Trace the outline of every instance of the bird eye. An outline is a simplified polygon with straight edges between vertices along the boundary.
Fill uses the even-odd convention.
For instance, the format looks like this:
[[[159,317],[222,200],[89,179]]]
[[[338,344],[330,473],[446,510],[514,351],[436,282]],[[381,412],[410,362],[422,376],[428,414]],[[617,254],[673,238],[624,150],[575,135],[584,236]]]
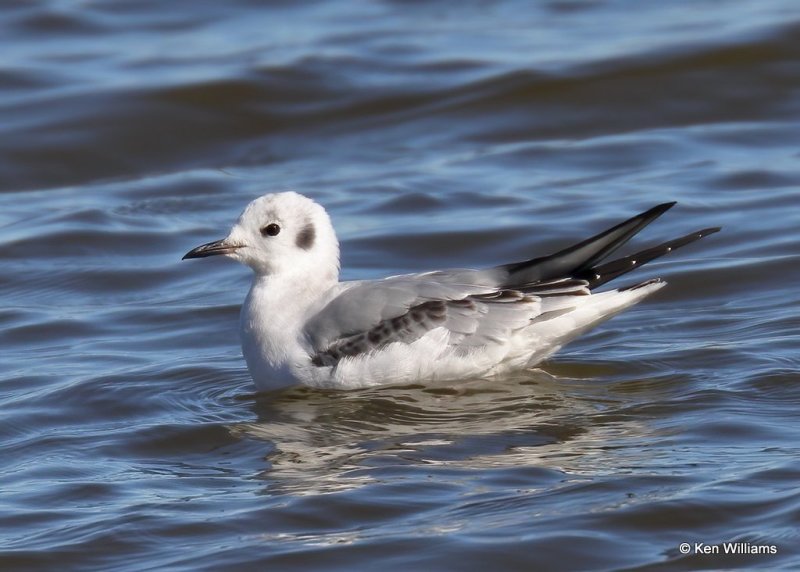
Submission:
[[[279,225],[275,223],[271,223],[263,227],[260,231],[263,236],[276,236],[281,230]]]

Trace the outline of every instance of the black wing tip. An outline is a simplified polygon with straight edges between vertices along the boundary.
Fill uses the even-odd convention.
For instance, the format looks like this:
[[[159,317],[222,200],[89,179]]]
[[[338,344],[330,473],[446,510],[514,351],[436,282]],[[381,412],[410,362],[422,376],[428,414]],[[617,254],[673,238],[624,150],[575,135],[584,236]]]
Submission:
[[[677,204],[677,201],[669,201],[654,206],[600,233],[574,245],[550,255],[497,267],[508,273],[504,287],[513,288],[517,286],[569,276],[580,277],[589,272],[643,229]],[[709,228],[681,238],[682,244],[675,241],[673,247],[677,248],[720,230],[719,228]]]
[[[644,212],[641,216],[649,217],[653,217],[655,218],[659,216],[676,205],[678,201],[672,201],[659,204]]]
[[[709,235],[716,233],[722,230],[722,227],[712,227],[704,229],[697,231],[698,238],[702,238]]]
[[[600,286],[671,252],[695,242],[707,236],[720,231],[722,227],[710,227],[705,229],[699,230],[625,257],[590,268],[584,277],[589,281],[590,291]]]

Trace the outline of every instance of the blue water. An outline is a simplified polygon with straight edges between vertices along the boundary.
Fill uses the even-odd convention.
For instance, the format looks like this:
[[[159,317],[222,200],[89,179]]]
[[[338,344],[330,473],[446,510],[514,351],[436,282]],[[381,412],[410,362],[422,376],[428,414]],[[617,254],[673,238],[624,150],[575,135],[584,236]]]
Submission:
[[[800,567],[800,481],[798,406],[800,187],[800,14],[791,0],[640,3],[601,1],[422,3],[388,2],[286,3],[17,0],[0,8],[0,570],[153,570],[594,570],[795,569]],[[231,261],[180,262],[187,249],[224,235],[244,205],[261,193],[288,189],[312,196],[328,208],[341,239],[343,278],[365,278],[448,267],[487,266],[550,253],[662,201],[677,200],[679,204],[634,241],[633,249],[712,225],[724,231],[643,268],[631,281],[660,275],[670,283],[659,294],[579,339],[537,370],[502,378],[332,393],[302,389],[256,395],[239,350],[237,318],[250,273]],[[729,541],[774,548],[775,554],[699,554],[694,543],[716,546]]]

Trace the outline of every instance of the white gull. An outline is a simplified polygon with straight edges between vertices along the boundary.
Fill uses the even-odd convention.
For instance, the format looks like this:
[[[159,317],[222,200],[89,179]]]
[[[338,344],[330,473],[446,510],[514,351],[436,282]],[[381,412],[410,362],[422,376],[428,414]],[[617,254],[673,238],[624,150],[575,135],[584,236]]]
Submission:
[[[268,390],[298,383],[311,386],[343,389],[426,380],[451,380],[495,375],[534,366],[571,340],[663,287],[666,283],[658,279],[597,293],[595,288],[670,251],[719,230],[715,228],[704,229],[609,262],[603,260],[675,203],[661,204],[587,240],[551,255],[482,270],[458,269],[394,276],[379,280],[339,282],[339,246],[331,220],[322,206],[301,194],[286,192],[265,195],[249,203],[226,238],[199,246],[186,254],[184,259],[224,255],[249,266],[254,272],[253,282],[241,310],[240,329],[243,354],[258,390]]]

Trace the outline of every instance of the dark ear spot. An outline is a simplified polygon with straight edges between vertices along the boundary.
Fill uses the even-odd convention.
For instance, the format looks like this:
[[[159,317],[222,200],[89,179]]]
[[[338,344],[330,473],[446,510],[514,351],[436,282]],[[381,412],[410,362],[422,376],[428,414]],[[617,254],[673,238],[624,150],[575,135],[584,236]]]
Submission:
[[[315,239],[315,229],[312,223],[309,222],[298,234],[296,240],[296,245],[300,248],[304,250],[309,250],[313,246]]]

